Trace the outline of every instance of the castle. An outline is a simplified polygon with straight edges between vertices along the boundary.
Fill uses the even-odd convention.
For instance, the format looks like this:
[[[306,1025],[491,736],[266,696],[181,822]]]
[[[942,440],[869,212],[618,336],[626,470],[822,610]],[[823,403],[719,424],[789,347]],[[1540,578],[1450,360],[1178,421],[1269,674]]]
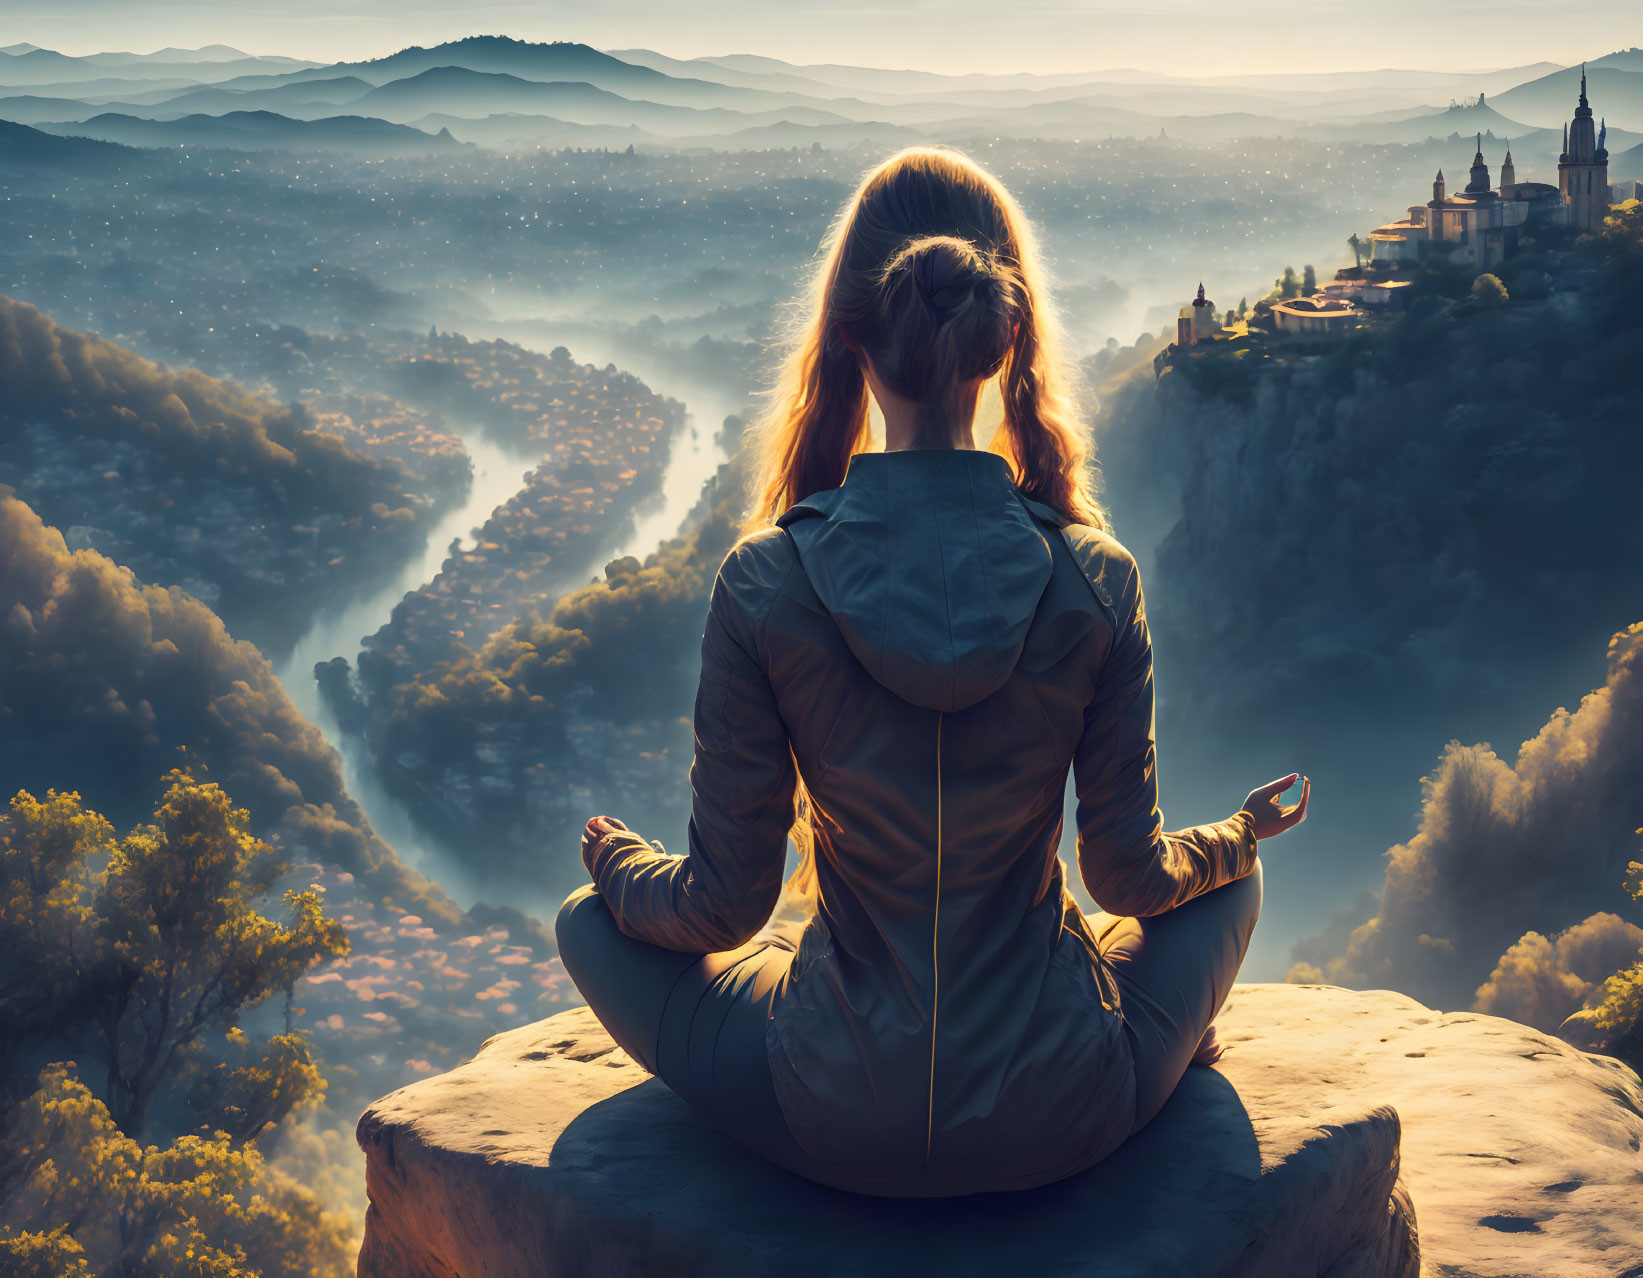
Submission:
[[[1222,327],[1201,283],[1192,304],[1179,308],[1174,341],[1154,357],[1154,376],[1161,376],[1178,355],[1193,347],[1221,345],[1244,348],[1257,329],[1301,337],[1336,338],[1362,326],[1367,312],[1399,307],[1412,280],[1397,269],[1435,260],[1484,274],[1517,251],[1520,228],[1532,224],[1568,226],[1581,233],[1601,229],[1610,207],[1605,123],[1594,123],[1583,66],[1579,100],[1572,123],[1565,125],[1558,184],[1518,181],[1508,141],[1497,187],[1493,186],[1480,135],[1465,188],[1449,196],[1443,171],[1438,170],[1429,201],[1407,207],[1407,217],[1376,228],[1370,235],[1368,270],[1361,263],[1318,288],[1314,295],[1259,302],[1248,320]]]
[[[1531,222],[1568,225],[1579,231],[1599,230],[1608,211],[1606,129],[1594,126],[1583,67],[1579,101],[1573,122],[1565,127],[1558,183],[1517,182],[1509,142],[1502,165],[1500,187],[1493,189],[1480,135],[1466,188],[1458,195],[1448,195],[1443,171],[1437,172],[1430,201],[1408,207],[1407,218],[1378,227],[1370,234],[1371,262],[1388,265],[1411,264],[1437,254],[1452,264],[1486,272],[1516,251],[1519,228]]]

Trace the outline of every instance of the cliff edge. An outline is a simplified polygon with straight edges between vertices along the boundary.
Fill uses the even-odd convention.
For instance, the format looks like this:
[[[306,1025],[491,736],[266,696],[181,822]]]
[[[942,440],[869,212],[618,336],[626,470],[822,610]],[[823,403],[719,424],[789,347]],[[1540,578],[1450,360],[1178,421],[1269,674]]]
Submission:
[[[358,1268],[363,1278],[451,1278],[474,1275],[849,1275],[1028,1272],[1045,1275],[1283,1275],[1288,1278],[1414,1278],[1414,1274],[1610,1276],[1643,1268],[1643,1083],[1625,1066],[1498,1017],[1436,1013],[1399,994],[1299,985],[1239,985],[1218,1022],[1227,1053],[1216,1069],[1193,1068],[1153,1124],[1092,1171],[1045,1189],[953,1200],[885,1201],[825,1190],[747,1155],[617,1049],[586,1008],[494,1036],[468,1064],[383,1097],[359,1120],[371,1203]]]

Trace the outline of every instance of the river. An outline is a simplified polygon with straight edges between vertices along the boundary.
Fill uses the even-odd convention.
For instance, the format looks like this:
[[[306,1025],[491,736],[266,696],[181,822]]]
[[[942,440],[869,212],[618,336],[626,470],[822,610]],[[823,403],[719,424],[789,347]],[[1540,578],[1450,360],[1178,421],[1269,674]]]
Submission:
[[[418,832],[399,802],[379,783],[356,738],[341,732],[313,677],[313,666],[341,655],[354,665],[363,639],[383,626],[402,597],[436,577],[454,538],[471,548],[473,534],[496,508],[515,493],[537,457],[497,446],[478,427],[452,423],[450,428],[461,437],[473,463],[473,481],[467,499],[432,525],[423,548],[381,587],[338,610],[318,615],[276,674],[298,708],[339,752],[344,783],[379,833],[407,863],[440,882],[465,908],[482,896],[459,861],[441,852]],[[645,353],[581,328],[562,342],[541,320],[512,324],[473,325],[468,334],[475,339],[501,338],[543,353],[565,344],[580,363],[614,364],[645,382],[653,391],[679,400],[687,406],[685,425],[673,440],[659,491],[640,504],[632,526],[621,530],[590,559],[579,576],[598,576],[605,562],[628,554],[642,558],[676,533],[725,456],[714,440],[724,417],[743,409],[736,392],[647,357]]]

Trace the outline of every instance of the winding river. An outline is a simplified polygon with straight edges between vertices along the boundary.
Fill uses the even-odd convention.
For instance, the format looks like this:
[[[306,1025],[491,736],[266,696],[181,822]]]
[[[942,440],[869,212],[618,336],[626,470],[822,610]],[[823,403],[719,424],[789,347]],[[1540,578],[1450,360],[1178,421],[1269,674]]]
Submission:
[[[537,457],[498,446],[476,427],[453,424],[473,462],[473,481],[467,499],[431,525],[425,545],[389,581],[341,609],[318,615],[276,674],[299,709],[340,753],[344,784],[382,836],[407,863],[438,880],[465,908],[479,899],[479,890],[458,863],[420,836],[399,802],[379,784],[356,738],[341,732],[313,677],[314,665],[342,656],[354,664],[363,639],[384,625],[403,596],[436,577],[454,539],[471,549],[474,533],[497,507],[518,490]],[[585,566],[582,576],[597,577],[605,561],[626,555],[643,557],[676,533],[725,455],[715,441],[722,418],[743,408],[735,392],[646,358],[644,354],[582,330],[561,343],[539,321],[518,325],[474,325],[470,337],[501,338],[543,353],[563,343],[581,363],[614,364],[645,382],[652,390],[687,404],[686,423],[673,441],[659,492],[640,505],[632,525],[619,531]]]

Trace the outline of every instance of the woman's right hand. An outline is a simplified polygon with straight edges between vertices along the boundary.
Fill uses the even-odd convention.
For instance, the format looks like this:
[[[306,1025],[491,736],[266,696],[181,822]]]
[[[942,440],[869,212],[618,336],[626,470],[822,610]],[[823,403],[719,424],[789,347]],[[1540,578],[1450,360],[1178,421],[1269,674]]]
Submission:
[[[1287,830],[1305,820],[1310,791],[1310,780],[1294,773],[1251,791],[1241,810],[1250,814],[1256,840],[1268,839]],[[1278,796],[1291,787],[1298,779],[1302,781],[1302,790],[1298,802],[1286,808],[1278,802]]]

